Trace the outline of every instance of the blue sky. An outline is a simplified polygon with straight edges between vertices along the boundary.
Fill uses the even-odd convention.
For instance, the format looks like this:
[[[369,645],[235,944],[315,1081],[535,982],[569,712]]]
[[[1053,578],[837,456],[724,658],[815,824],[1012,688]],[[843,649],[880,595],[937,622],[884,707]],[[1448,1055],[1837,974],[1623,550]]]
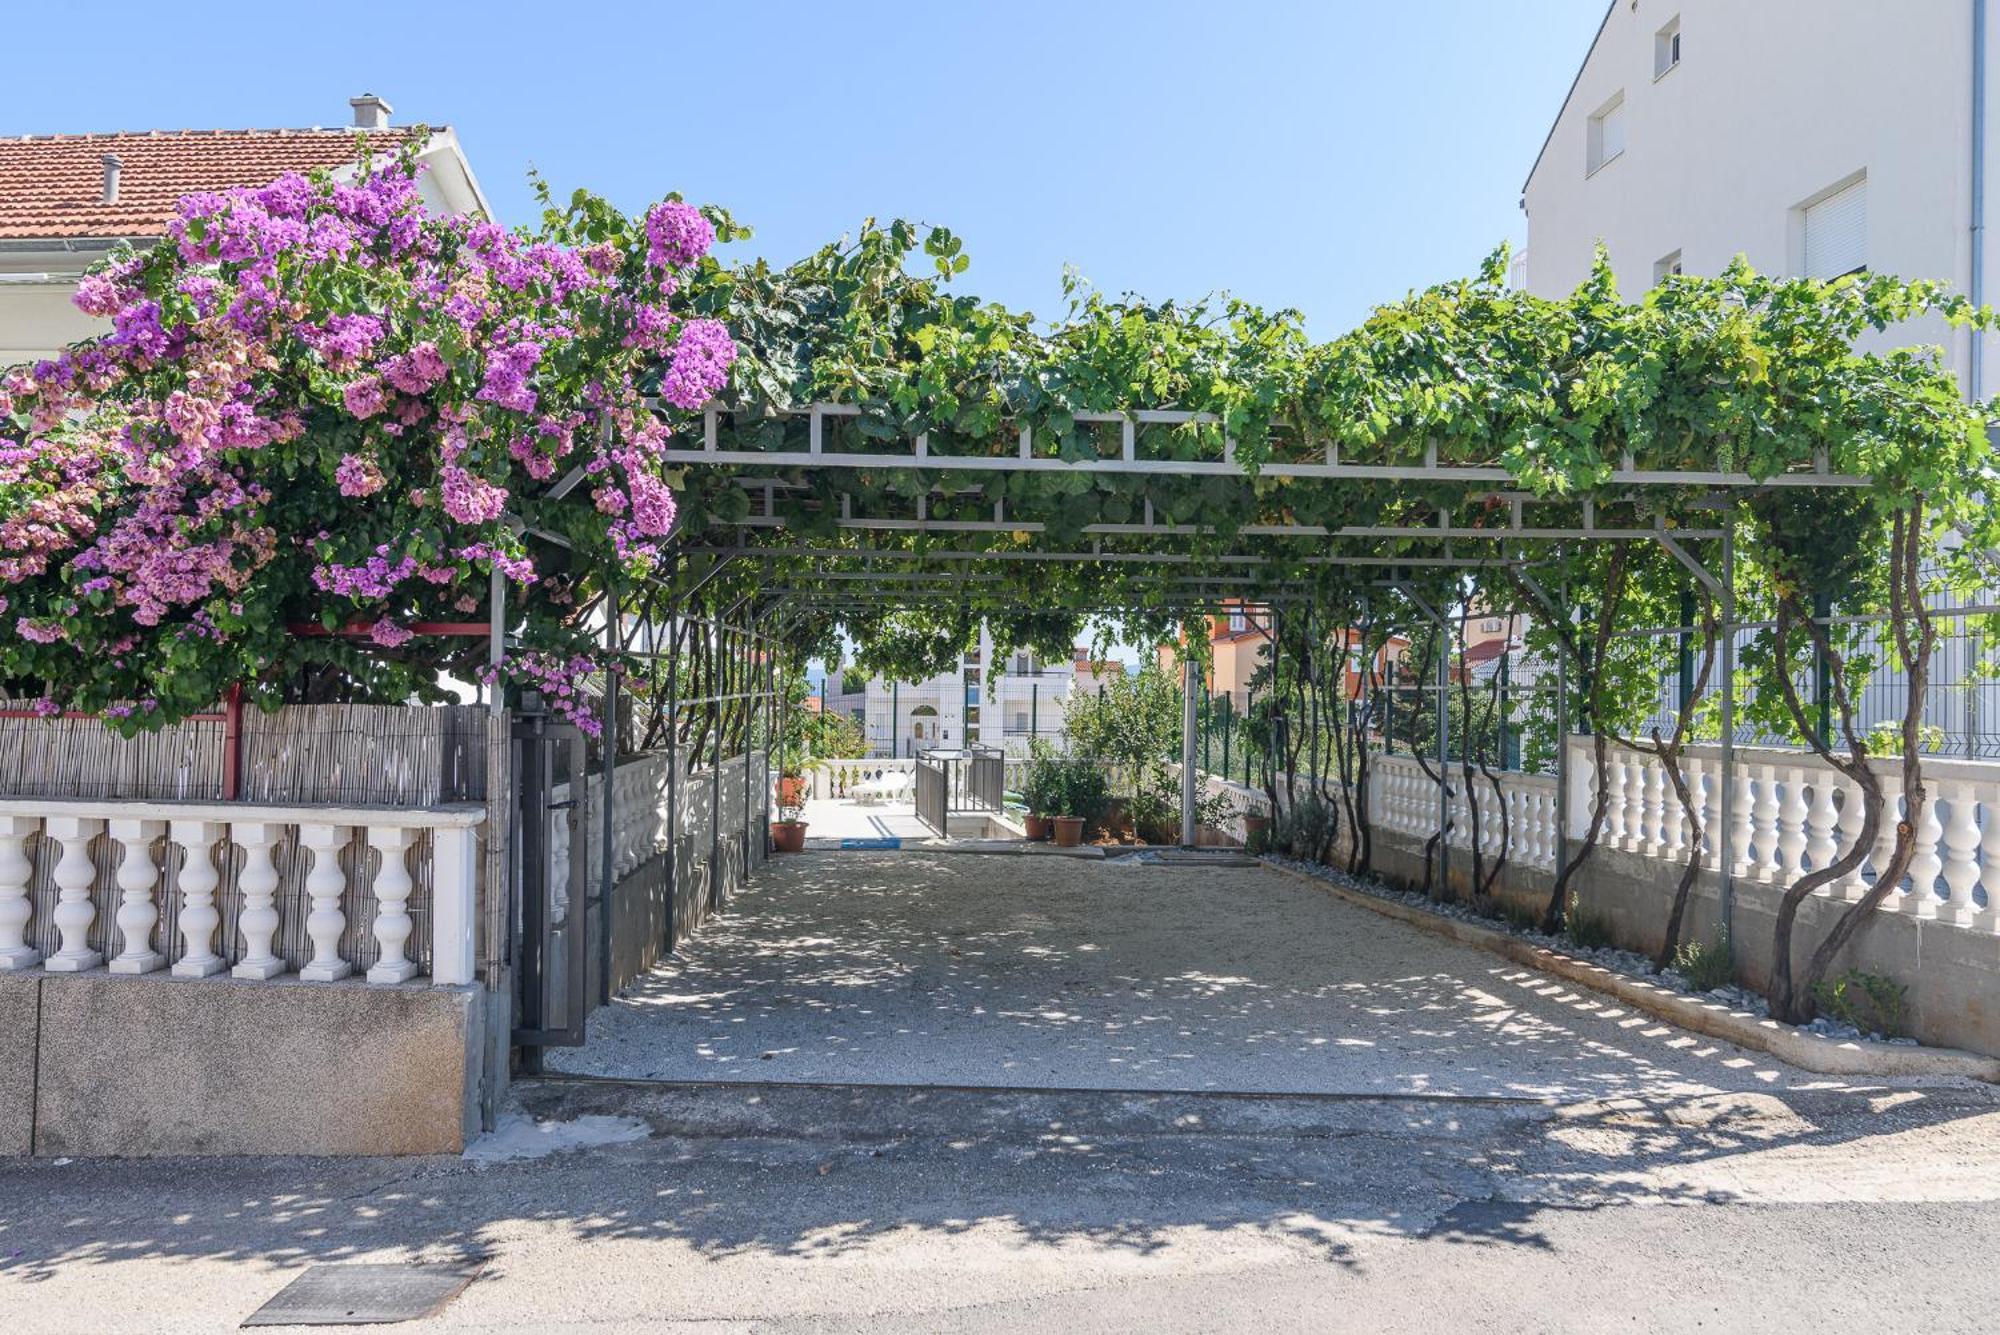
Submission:
[[[206,4],[168,20],[158,5],[99,0],[85,35],[61,5],[22,6],[6,20],[10,48],[44,57],[12,62],[0,91],[0,133],[346,123],[348,96],[373,90],[393,102],[397,120],[453,123],[503,222],[530,217],[525,171],[532,163],[561,191],[587,185],[634,210],[669,190],[727,206],[758,230],[750,248],[781,261],[810,250],[874,214],[943,223],[966,238],[972,291],[1046,317],[1058,313],[1062,266],[1073,263],[1102,289],[1186,298],[1223,288],[1264,304],[1300,307],[1317,337],[1332,336],[1411,287],[1470,271],[1497,242],[1523,238],[1517,191],[1602,14],[1604,0],[1241,1],[1231,4],[1146,0],[889,3],[734,0],[704,4]]]

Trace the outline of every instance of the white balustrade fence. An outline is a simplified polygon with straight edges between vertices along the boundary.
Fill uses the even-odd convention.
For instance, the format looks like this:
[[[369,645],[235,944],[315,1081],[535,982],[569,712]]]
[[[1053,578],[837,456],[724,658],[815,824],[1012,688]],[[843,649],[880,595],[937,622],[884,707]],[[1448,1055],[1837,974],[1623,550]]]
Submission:
[[[839,759],[816,761],[810,774],[809,797],[815,799],[845,799],[861,785],[891,774],[914,774],[915,758],[905,758]]]
[[[480,806],[415,809],[195,804],[29,798],[0,800],[0,971],[82,972],[104,965],[113,974],[143,974],[165,969],[178,978],[201,979],[227,971],[237,979],[268,980],[293,971],[303,981],[332,982],[353,976],[377,985],[404,983],[426,974],[435,986],[473,982]]]
[[[839,759],[815,761],[809,779],[808,797],[812,799],[845,799],[862,785],[892,774],[910,775],[914,783],[915,758]],[[1027,758],[1009,755],[1005,758],[1004,785],[1007,791],[1018,793],[1024,781],[1028,765]]]
[[[1733,790],[1725,812],[1719,747],[1688,747],[1681,772],[1702,825],[1702,861],[1715,870],[1727,825],[1732,875],[1745,882],[1788,886],[1802,875],[1835,864],[1860,838],[1864,809],[1860,787],[1809,753],[1775,748],[1735,748]],[[2000,931],[2000,763],[1927,757],[1920,768],[1929,798],[1915,823],[1915,849],[1907,874],[1880,909],[1988,932]],[[1601,846],[1685,864],[1691,832],[1670,778],[1654,753],[1613,746],[1608,752],[1605,788],[1608,799]],[[1901,807],[1901,759],[1873,759],[1886,800],[1875,839],[1864,861],[1821,893],[1854,902],[1870,890],[1893,850]],[[1597,787],[1590,738],[1571,739],[1570,837],[1581,838],[1587,830]]]
[[[1478,811],[1478,847],[1484,856],[1498,857],[1504,848],[1508,861],[1552,871],[1556,860],[1556,781],[1551,777],[1510,771],[1498,772],[1499,790],[1483,775],[1474,772],[1469,806],[1462,772],[1455,764],[1448,775],[1453,793],[1449,846],[1470,851],[1473,846],[1473,809]],[[1370,821],[1373,827],[1428,841],[1439,827],[1439,787],[1415,758],[1405,755],[1373,755],[1369,762]]]
[[[1721,755],[1715,746],[1690,746],[1682,757],[1681,777],[1700,820],[1703,865],[1715,870],[1725,824],[1729,833],[1730,871],[1741,882],[1782,887],[1839,859],[1859,838],[1863,809],[1859,787],[1807,752],[1771,748],[1736,748],[1730,809],[1723,810]],[[1929,798],[1915,825],[1915,853],[1904,879],[1882,904],[1881,910],[1988,932],[2000,932],[2000,763],[1926,757],[1921,766]],[[1681,866],[1688,857],[1694,831],[1665,767],[1651,750],[1611,746],[1604,787],[1608,798],[1599,846]],[[1556,778],[1507,771],[1499,775],[1499,791],[1482,775],[1472,783],[1470,800],[1477,803],[1480,851],[1498,855],[1504,827],[1508,861],[1553,872],[1557,858]],[[1374,828],[1422,841],[1432,837],[1439,823],[1439,787],[1413,756],[1377,754],[1370,759],[1370,817]],[[1901,760],[1874,760],[1887,801],[1876,837],[1864,861],[1821,893],[1854,902],[1866,893],[1891,854],[1901,813]],[[1596,791],[1592,738],[1570,739],[1569,838],[1579,841],[1588,830]],[[1474,832],[1462,773],[1452,767],[1451,847],[1470,850]]]

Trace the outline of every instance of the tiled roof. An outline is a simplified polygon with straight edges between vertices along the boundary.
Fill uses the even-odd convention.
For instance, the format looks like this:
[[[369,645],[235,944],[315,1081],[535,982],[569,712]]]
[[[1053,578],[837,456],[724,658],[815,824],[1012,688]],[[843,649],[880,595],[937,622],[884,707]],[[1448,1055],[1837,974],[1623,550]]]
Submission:
[[[0,137],[0,239],[148,237],[161,235],[179,197],[189,192],[266,184],[285,172],[341,167],[357,159],[356,129],[192,130]],[[102,157],[108,152],[122,160],[117,202],[102,203]],[[381,152],[391,151],[416,132],[415,126],[365,131]]]

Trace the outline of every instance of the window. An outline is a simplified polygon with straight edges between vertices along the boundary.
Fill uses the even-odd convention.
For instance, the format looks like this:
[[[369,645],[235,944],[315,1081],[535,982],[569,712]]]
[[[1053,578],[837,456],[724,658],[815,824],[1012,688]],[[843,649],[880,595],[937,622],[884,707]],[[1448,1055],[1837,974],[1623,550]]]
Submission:
[[[1677,15],[1655,34],[1655,79],[1662,77],[1679,65],[1681,58],[1681,19]]]
[[[1241,609],[1233,609],[1229,616],[1229,629],[1231,633],[1240,634],[1248,630],[1248,620],[1246,612]]]
[[[1682,274],[1683,270],[1682,252],[1677,249],[1656,261],[1653,267],[1653,284],[1657,286],[1669,278]]]
[[[1501,619],[1492,618],[1481,621],[1480,628],[1481,633],[1499,633],[1502,628]]]
[[[1828,280],[1866,268],[1867,204],[1865,177],[1837,190],[1803,208],[1803,273],[1806,278]]]
[[[1589,118],[1588,130],[1588,151],[1587,168],[1592,174],[1623,153],[1625,147],[1624,96],[1621,90]]]

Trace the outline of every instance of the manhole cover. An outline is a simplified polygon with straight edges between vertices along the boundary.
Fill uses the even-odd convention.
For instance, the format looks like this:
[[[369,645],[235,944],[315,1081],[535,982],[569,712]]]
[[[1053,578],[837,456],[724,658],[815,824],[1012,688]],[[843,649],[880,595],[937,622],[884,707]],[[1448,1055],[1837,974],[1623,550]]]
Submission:
[[[383,1324],[415,1320],[436,1314],[479,1274],[479,1264],[429,1265],[354,1264],[310,1266],[242,1323],[243,1327]]]

